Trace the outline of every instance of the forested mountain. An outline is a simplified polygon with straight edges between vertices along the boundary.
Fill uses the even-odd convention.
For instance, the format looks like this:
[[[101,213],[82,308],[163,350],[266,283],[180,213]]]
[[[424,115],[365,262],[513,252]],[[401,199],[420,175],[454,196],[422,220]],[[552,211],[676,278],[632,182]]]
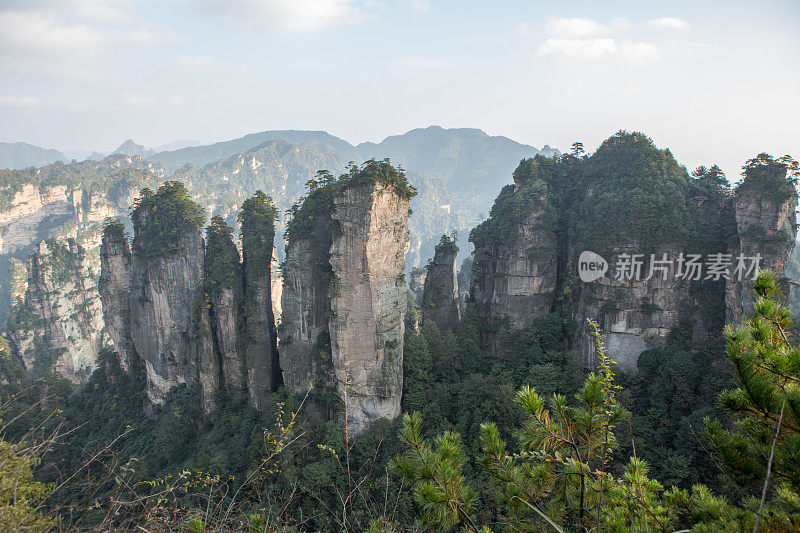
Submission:
[[[47,149],[21,142],[7,143],[9,142],[0,142],[0,169],[22,169],[34,166],[41,166],[58,161],[66,161],[67,159],[63,153],[54,149]]]

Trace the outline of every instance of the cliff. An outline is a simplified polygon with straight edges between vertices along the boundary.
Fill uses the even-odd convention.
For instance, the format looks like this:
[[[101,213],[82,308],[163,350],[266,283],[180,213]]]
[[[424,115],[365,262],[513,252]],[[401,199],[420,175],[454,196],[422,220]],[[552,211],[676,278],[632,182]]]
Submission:
[[[196,336],[195,305],[202,296],[204,247],[199,224],[181,224],[181,220],[166,220],[155,217],[164,215],[152,209],[154,202],[145,197],[133,213],[134,231],[130,302],[130,323],[131,339],[137,352],[142,358],[145,367],[147,397],[152,404],[161,404],[170,390],[176,385],[194,383],[198,377],[191,340]],[[166,227],[174,224],[175,234],[166,235]]]
[[[116,221],[108,225],[103,234],[101,248],[101,272],[98,285],[100,298],[102,302],[104,323],[107,332],[113,343],[119,359],[120,367],[128,373],[138,361],[138,357],[131,339],[130,322],[131,266],[131,253],[123,224]]]
[[[275,307],[280,308],[280,292],[274,295],[275,286],[273,273],[277,262],[274,252],[275,222],[277,211],[270,198],[260,191],[250,199],[246,200],[239,215],[241,227],[244,282],[244,302],[245,336],[243,343],[246,363],[247,385],[251,405],[257,409],[263,409],[269,396],[282,383],[277,347],[277,334],[275,326]]]
[[[544,182],[532,179],[524,181],[515,179],[517,183],[503,188],[491,211],[491,217],[473,230],[469,238],[475,245],[470,288],[470,298],[477,306],[479,313],[487,323],[494,323],[513,330],[528,328],[552,310],[556,291],[557,267],[557,246],[552,209],[548,203],[547,188]],[[494,346],[497,336],[488,332],[486,342]]]
[[[459,294],[457,275],[456,257],[459,251],[453,239],[443,236],[440,242],[435,248],[435,254],[427,269],[421,306],[423,322],[432,321],[443,332],[448,329],[455,330],[460,319]]]
[[[621,132],[606,140],[592,156],[568,155],[553,160],[539,156],[521,162],[514,174],[515,185],[503,188],[488,220],[474,229],[469,239],[475,244],[470,300],[485,319],[483,341],[499,358],[509,356],[499,341],[536,326],[538,319],[554,311],[571,331],[567,348],[577,348],[589,368],[595,364],[594,346],[587,335],[586,318],[597,320],[603,331],[603,341],[622,368],[635,371],[640,353],[663,345],[673,334],[688,349],[699,350],[705,340],[718,337],[727,317],[729,323],[738,321],[752,301],[748,280],[737,282],[737,256],[761,256],[761,266],[783,274],[795,237],[797,194],[785,163],[763,154],[747,163],[745,180],[732,195],[727,181],[718,167],[700,167],[690,176],[667,150],[660,150],[643,134]],[[585,279],[581,259],[582,252],[591,252],[602,271]],[[689,277],[685,260],[696,255],[699,270]]]
[[[761,153],[745,167],[744,180],[736,189],[734,199],[737,238],[730,250],[734,263],[741,254],[748,268],[753,257],[760,256],[760,268],[773,270],[784,282],[784,287],[788,295],[788,284],[785,279],[788,258],[795,245],[797,230],[796,210],[799,199],[787,173],[787,166],[780,161],[776,161]],[[754,294],[748,282],[752,275],[743,280],[733,275],[726,285],[726,319],[728,323],[738,324],[744,316],[752,311]]]
[[[98,352],[108,341],[103,326],[102,311],[93,274],[88,267],[85,252],[73,239],[63,244],[51,240],[40,243],[38,251],[31,255],[28,266],[27,286],[23,299],[14,303],[9,321],[9,335],[28,372],[44,372],[52,370],[74,382],[83,381],[94,368]]]
[[[286,389],[303,394],[312,388],[332,389],[334,384],[331,362],[329,319],[331,313],[329,290],[333,281],[330,259],[330,250],[332,242],[332,192],[327,188],[321,188],[310,193],[301,206],[297,206],[287,228],[286,258],[283,269],[282,314],[279,332],[280,348],[280,365]]]
[[[335,279],[331,299],[332,318],[329,325],[333,366],[339,395],[346,398],[346,423],[348,431],[357,435],[379,418],[392,419],[399,415],[402,386],[404,319],[406,304],[404,269],[409,244],[408,225],[408,199],[397,194],[391,185],[369,183],[362,185],[346,187],[334,200],[335,208],[333,218],[339,225],[340,233],[333,238],[330,261]]]
[[[350,435],[360,434],[378,418],[394,418],[399,415],[402,387],[403,336],[406,295],[404,271],[409,242],[408,226],[409,202],[415,191],[406,183],[404,174],[386,162],[369,161],[362,167],[353,167],[337,181],[325,173],[311,183],[311,191],[303,203],[295,207],[287,231],[287,258],[284,269],[283,316],[280,341],[281,363],[287,388],[296,392],[306,392],[313,384],[332,391],[345,403],[346,410],[338,416]]]

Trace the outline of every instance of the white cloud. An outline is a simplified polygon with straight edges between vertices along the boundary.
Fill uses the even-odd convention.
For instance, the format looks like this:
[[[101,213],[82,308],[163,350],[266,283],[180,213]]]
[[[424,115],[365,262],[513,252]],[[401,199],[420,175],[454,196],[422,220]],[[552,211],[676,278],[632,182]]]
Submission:
[[[34,97],[28,96],[19,97],[15,96],[0,96],[0,106],[7,107],[29,107],[36,106],[40,103],[38,99]]]
[[[651,43],[641,42],[623,41],[620,45],[620,55],[623,60],[629,63],[640,65],[652,63],[658,59],[660,54],[658,45]]]
[[[429,70],[446,70],[453,69],[454,66],[446,62],[437,59],[423,58],[406,58],[401,61],[401,65],[410,68]]]
[[[177,59],[174,64],[176,68],[185,72],[196,74],[210,74],[217,70],[218,64],[214,58],[207,56],[185,56]]]
[[[608,28],[590,19],[580,18],[566,18],[552,17],[546,21],[546,29],[547,33],[555,36],[571,38],[586,37],[600,34],[608,32]]]
[[[223,2],[216,0],[192,0],[200,9],[233,25],[273,28],[294,32],[308,32],[322,30],[339,24],[362,19],[363,15],[355,4],[354,0],[230,0]]]
[[[180,96],[171,96],[159,97],[151,95],[125,94],[120,97],[117,102],[118,105],[123,107],[138,108],[146,108],[153,107],[157,105],[162,106],[180,106],[184,104],[184,99]]]
[[[69,56],[76,53],[90,54],[99,49],[105,41],[102,31],[87,25],[77,24],[67,24],[57,18],[54,14],[41,11],[26,12],[14,11],[0,12],[0,50],[7,52],[25,53],[27,55],[36,55],[40,54]]]
[[[417,12],[426,12],[431,9],[431,5],[429,0],[407,0],[413,10]]]
[[[604,56],[616,53],[619,48],[614,39],[610,38],[582,39],[568,39],[548,38],[537,48],[537,55],[540,57],[552,57],[564,59],[583,60],[591,60],[598,59]]]
[[[578,39],[564,39],[548,38],[537,49],[536,54],[540,57],[550,57],[558,59],[582,61],[590,61],[613,57],[627,63],[639,65],[651,63],[659,58],[659,48],[656,44],[643,42],[626,41],[618,42],[612,38]]]
[[[647,25],[652,28],[667,30],[683,31],[688,29],[689,27],[688,23],[681,19],[674,17],[662,17],[656,19],[648,20]]]
[[[620,17],[615,17],[617,18],[612,19],[611,24],[612,29],[616,31],[624,31],[629,29],[632,27],[632,23],[628,19]]]

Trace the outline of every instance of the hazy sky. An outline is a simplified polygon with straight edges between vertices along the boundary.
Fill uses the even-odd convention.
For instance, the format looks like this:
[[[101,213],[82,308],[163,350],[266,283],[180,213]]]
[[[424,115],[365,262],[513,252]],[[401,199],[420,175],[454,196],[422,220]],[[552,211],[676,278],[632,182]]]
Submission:
[[[385,0],[0,0],[0,140],[28,142],[47,147],[109,151],[129,137],[150,147],[179,139],[222,140],[265,129],[322,129],[355,143],[434,124],[449,127],[474,127],[539,147],[546,143],[563,150],[579,139],[591,150],[618,129],[644,131],[689,167],[717,162],[734,179],[745,159],[763,151],[800,157],[800,1],[654,1],[584,2]]]

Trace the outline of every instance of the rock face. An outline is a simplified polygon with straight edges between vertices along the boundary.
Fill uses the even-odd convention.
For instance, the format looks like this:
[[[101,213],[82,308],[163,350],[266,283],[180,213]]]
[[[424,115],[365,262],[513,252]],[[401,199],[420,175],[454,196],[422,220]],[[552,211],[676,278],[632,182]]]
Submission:
[[[602,332],[604,345],[613,356],[619,367],[627,371],[636,371],[639,355],[645,350],[662,346],[667,336],[683,317],[691,318],[696,302],[690,293],[690,281],[675,278],[672,268],[665,276],[658,274],[647,280],[616,279],[615,275],[601,278],[594,282],[581,285],[573,315],[577,329],[574,340],[587,366],[594,367],[597,362],[596,348],[586,319],[593,319],[598,323]],[[677,257],[679,251],[674,249],[662,249],[655,256]],[[642,268],[647,273],[647,264]]]
[[[551,312],[556,292],[557,266],[557,241],[553,226],[547,216],[547,196],[542,192],[528,214],[514,224],[509,233],[500,238],[491,233],[488,238],[474,233],[475,250],[471,276],[470,299],[475,302],[482,317],[487,321],[505,321],[509,328],[517,330],[532,326],[536,320]],[[490,338],[488,344],[493,344],[495,340]],[[514,188],[519,189],[522,185],[516,184]]]
[[[274,251],[274,226],[275,210],[264,194],[258,194],[244,203],[241,216],[244,283],[243,313],[245,330],[245,336],[242,342],[245,356],[247,385],[251,405],[257,409],[263,409],[270,394],[276,390],[282,382],[277,349],[277,334],[275,324],[275,302],[273,269],[279,269]],[[280,308],[280,293],[277,294],[278,308]]]
[[[333,239],[330,261],[335,280],[331,298],[330,338],[337,392],[347,398],[346,413],[348,431],[358,434],[379,418],[392,419],[399,415],[403,376],[402,372],[404,321],[406,303],[404,271],[406,254],[409,246],[408,219],[408,199],[401,198],[389,185],[369,184],[345,189],[334,199],[335,209],[333,216],[342,233]]]
[[[329,214],[327,218],[319,217],[315,219],[309,232],[288,241],[283,272],[282,315],[280,333],[280,365],[285,386],[291,391],[304,393],[313,388],[332,388],[334,383],[331,362],[329,320],[331,308],[329,292],[333,277],[330,265],[331,231],[331,220]]]
[[[783,278],[787,268],[787,260],[794,247],[797,234],[797,222],[796,211],[798,203],[797,195],[777,195],[774,190],[757,186],[751,182],[757,177],[748,172],[743,183],[736,191],[734,202],[738,241],[731,251],[734,263],[739,254],[748,259],[760,255],[760,268],[773,270],[779,277]],[[726,293],[726,321],[731,324],[737,324],[750,312],[755,298],[748,279],[740,280],[736,276],[727,282]],[[777,169],[763,169],[762,173],[776,172],[785,175],[785,170]]]
[[[133,253],[130,306],[130,321],[131,338],[137,352],[143,359],[147,382],[146,393],[152,404],[162,404],[168,392],[177,384],[193,384],[197,377],[192,341],[196,334],[194,315],[195,304],[202,294],[203,270],[203,241],[199,227],[182,232],[178,245],[178,251],[163,257],[147,258]],[[134,220],[134,228],[138,233],[146,222],[148,212],[141,212],[139,220]]]
[[[85,251],[71,239],[66,245],[53,241],[43,241],[29,260],[27,286],[23,301],[16,302],[9,320],[10,336],[28,371],[53,369],[58,373],[76,383],[87,377],[95,367],[98,352],[108,341],[103,325],[102,310],[93,276],[88,267]]]
[[[155,192],[145,190],[133,214],[134,240],[131,253],[121,223],[109,223],[104,232],[101,255],[102,262],[101,291],[103,306],[116,347],[126,370],[136,367],[144,369],[145,389],[150,406],[162,404],[170,391],[177,386],[199,384],[203,412],[208,415],[222,407],[218,401],[237,403],[247,400],[257,409],[262,409],[280,382],[272,304],[270,267],[273,249],[275,209],[267,196],[259,192],[242,206],[242,225],[243,263],[233,240],[233,231],[219,215],[212,218],[204,241],[200,232],[204,214],[202,208],[190,199],[184,186],[178,182],[168,182]],[[254,207],[262,206],[263,216],[254,216]]]
[[[565,156],[558,160],[539,157],[523,161],[514,173],[515,185],[503,188],[492,209],[491,217],[473,230],[470,239],[475,245],[470,298],[486,324],[482,342],[499,357],[506,357],[502,339],[536,325],[538,319],[552,311],[576,326],[565,347],[580,351],[588,368],[596,364],[595,348],[586,319],[598,321],[606,348],[622,369],[635,372],[641,352],[665,345],[672,333],[685,349],[699,350],[704,340],[718,338],[724,323],[736,323],[752,309],[751,279],[737,280],[740,254],[749,266],[752,258],[760,254],[760,265],[782,276],[796,236],[797,191],[787,175],[787,162],[762,154],[746,164],[745,178],[732,195],[723,173],[717,167],[697,169],[690,177],[668,150],[660,150],[643,134],[621,132],[604,142],[592,157]],[[606,263],[606,269],[596,279],[581,279],[579,257],[585,250]],[[639,275],[618,275],[623,254],[640,260]],[[688,278],[682,263],[693,255],[700,271]]]
[[[436,246],[433,261],[428,265],[421,307],[422,311],[423,321],[433,321],[441,332],[449,329],[455,330],[460,319],[459,295],[456,260],[458,249],[454,241],[443,235],[442,241]]]
[[[131,262],[131,251],[121,223],[110,227],[104,232],[101,249],[101,273],[98,286],[103,309],[104,324],[107,332],[113,343],[119,358],[120,367],[125,371],[130,371],[133,365],[139,360],[131,339],[130,324]]]
[[[394,418],[399,415],[402,384],[404,317],[406,308],[405,255],[409,246],[409,201],[414,191],[408,188],[404,174],[385,162],[371,161],[336,180],[326,175],[296,210],[287,230],[286,261],[284,267],[283,314],[280,334],[281,366],[286,386],[291,391],[303,393],[312,388],[335,394],[345,403],[346,409],[336,415],[351,436],[361,433],[379,418]]]

